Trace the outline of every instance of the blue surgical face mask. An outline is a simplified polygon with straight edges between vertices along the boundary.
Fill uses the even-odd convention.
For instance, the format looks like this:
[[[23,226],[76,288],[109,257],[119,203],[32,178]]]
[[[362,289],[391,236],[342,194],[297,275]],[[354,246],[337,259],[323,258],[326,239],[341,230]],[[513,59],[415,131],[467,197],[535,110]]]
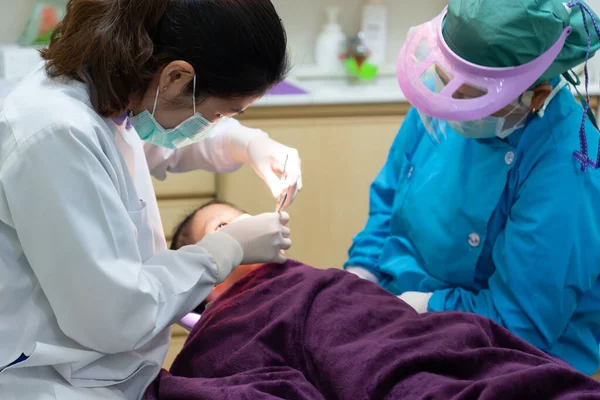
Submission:
[[[194,74],[193,83],[193,115],[173,129],[165,129],[157,122],[154,116],[157,106],[160,89],[158,86],[152,113],[146,110],[135,116],[130,117],[130,122],[142,140],[154,145],[170,149],[175,149],[183,147],[199,141],[203,139],[214,125],[200,114],[196,110],[196,100],[195,96],[196,82],[196,77]]]

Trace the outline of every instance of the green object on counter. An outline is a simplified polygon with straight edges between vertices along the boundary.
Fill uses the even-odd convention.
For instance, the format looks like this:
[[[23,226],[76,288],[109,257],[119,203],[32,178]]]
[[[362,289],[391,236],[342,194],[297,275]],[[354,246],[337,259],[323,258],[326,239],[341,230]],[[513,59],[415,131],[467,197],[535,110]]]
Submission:
[[[376,65],[372,64],[365,60],[359,67],[357,60],[353,58],[348,58],[344,60],[344,64],[349,74],[359,79],[364,81],[368,81],[372,80],[377,76],[379,69]]]
[[[51,35],[58,22],[65,16],[67,0],[35,0],[35,2],[29,16],[25,29],[18,40],[18,44],[25,46],[36,45],[46,45],[50,43]]]
[[[378,67],[375,65],[365,61],[359,66],[357,60],[353,58],[348,58],[343,61],[349,74],[362,80],[367,81],[374,79],[378,73]]]
[[[52,34],[54,30],[50,30],[52,31],[49,31],[45,34],[36,38],[32,44],[35,45],[45,45],[49,44],[51,40]]]

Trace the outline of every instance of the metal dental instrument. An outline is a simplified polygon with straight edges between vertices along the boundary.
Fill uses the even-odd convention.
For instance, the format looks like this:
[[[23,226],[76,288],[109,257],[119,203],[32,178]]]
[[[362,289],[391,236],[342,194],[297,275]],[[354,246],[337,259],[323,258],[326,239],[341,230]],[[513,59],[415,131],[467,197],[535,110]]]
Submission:
[[[288,192],[286,189],[285,193],[283,193],[279,196],[278,203],[276,210],[276,212],[280,213],[282,209],[284,204],[287,199]],[[281,179],[283,182],[286,178],[286,171],[289,155],[286,155],[286,159],[284,165],[281,177]]]

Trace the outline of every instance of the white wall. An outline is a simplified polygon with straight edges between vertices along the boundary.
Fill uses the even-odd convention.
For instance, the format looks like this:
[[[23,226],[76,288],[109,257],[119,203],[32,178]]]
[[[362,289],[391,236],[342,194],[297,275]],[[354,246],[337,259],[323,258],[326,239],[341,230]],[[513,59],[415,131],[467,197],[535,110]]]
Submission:
[[[315,38],[326,20],[324,8],[329,5],[336,5],[341,7],[341,20],[346,34],[355,35],[360,28],[361,10],[361,0],[273,0],[285,24],[288,34],[293,60],[295,64],[313,63],[314,46]],[[431,18],[437,14],[447,2],[447,0],[425,0],[418,2],[406,0],[386,0],[389,12],[388,23],[389,29],[388,52],[388,60],[393,61],[403,42],[408,28]],[[16,41],[23,29],[34,0],[0,0],[0,44],[12,43]]]
[[[273,0],[285,24],[291,46],[293,61],[297,64],[313,63],[314,59],[314,45],[316,37],[326,21],[324,7],[332,5],[340,6],[341,10],[340,20],[347,35],[354,35],[359,31],[361,22],[361,0]],[[437,15],[447,3],[447,0],[424,0],[420,1],[398,0],[385,0],[388,11],[388,43],[386,55],[388,63],[394,61],[410,27],[426,21]]]
[[[34,0],[0,0],[0,44],[14,43],[17,40],[24,28],[30,11],[34,4]]]

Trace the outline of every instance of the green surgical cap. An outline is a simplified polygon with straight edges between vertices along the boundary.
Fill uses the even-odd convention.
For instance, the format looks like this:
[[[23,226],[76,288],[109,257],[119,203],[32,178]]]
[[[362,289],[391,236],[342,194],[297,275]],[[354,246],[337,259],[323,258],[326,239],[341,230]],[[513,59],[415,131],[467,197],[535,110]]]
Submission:
[[[463,59],[478,65],[496,68],[518,66],[533,60],[551,47],[558,39],[565,28],[570,25],[573,29],[560,53],[552,65],[540,78],[537,83],[548,80],[564,73],[585,61],[588,42],[588,35],[585,29],[580,7],[573,7],[570,14],[564,5],[565,1],[549,0],[449,0],[448,11],[443,28],[443,36],[450,48]],[[591,36],[590,58],[600,47],[600,42],[596,33],[590,16],[585,14]],[[594,17],[600,23],[596,13]]]

